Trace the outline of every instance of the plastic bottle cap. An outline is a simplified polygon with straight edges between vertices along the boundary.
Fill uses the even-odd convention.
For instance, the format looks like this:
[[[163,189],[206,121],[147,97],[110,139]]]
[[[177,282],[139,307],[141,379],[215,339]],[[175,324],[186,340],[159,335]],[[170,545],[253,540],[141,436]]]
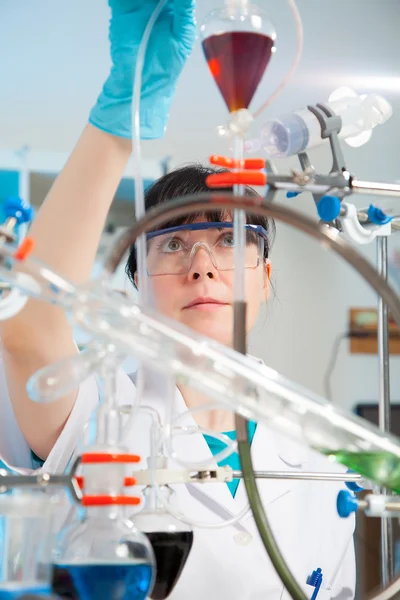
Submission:
[[[378,125],[384,124],[393,114],[393,110],[391,105],[385,98],[378,94],[370,94],[366,95],[361,96],[365,107],[368,111],[369,116],[371,125],[372,128]]]
[[[324,221],[329,222],[333,221],[340,215],[341,203],[339,198],[334,196],[327,196],[322,197],[319,201],[317,205],[317,209],[319,217]]]

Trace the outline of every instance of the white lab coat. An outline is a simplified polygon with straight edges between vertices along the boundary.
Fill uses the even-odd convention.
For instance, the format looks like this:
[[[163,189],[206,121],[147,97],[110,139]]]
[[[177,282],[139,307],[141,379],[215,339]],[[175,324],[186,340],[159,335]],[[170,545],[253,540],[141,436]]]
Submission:
[[[258,484],[267,514],[286,560],[310,598],[314,588],[306,585],[307,575],[320,566],[323,574],[323,585],[317,600],[345,600],[355,598],[355,567],[353,537],[354,519],[341,520],[336,514],[336,495],[343,485],[335,483],[286,480],[263,480]],[[235,525],[219,530],[195,529],[193,548],[181,577],[170,598],[174,600],[282,600],[290,598],[277,576],[262,545],[252,516]],[[259,424],[252,443],[253,462],[257,470],[277,470],[338,471],[342,468],[304,446],[287,439]],[[234,499],[225,483],[196,485],[201,494],[201,501],[184,485],[173,485],[180,510],[199,521],[212,522],[220,521],[215,512],[215,506],[221,506],[232,515],[238,513],[246,502],[245,484],[241,481]],[[95,378],[91,378],[81,386],[74,408],[63,431],[44,465],[44,471],[59,472],[65,468],[73,452],[84,423],[98,400],[98,391]],[[0,374],[0,384],[3,391],[0,404],[0,457],[18,467],[30,467],[30,452],[22,437],[9,405],[9,400],[5,388],[4,374]],[[210,457],[210,450],[202,435],[196,434],[189,437],[179,437],[175,449],[184,461],[198,461]],[[128,440],[129,450],[139,454],[145,460],[149,453],[149,417],[144,414],[137,419]],[[158,410],[162,418],[165,408],[165,381],[154,376],[147,379],[142,403]],[[129,404],[134,401],[135,387],[127,375],[120,370],[118,377],[119,404]],[[181,395],[177,389],[174,410],[180,414],[187,408]],[[185,417],[184,424],[195,424],[191,417]],[[4,427],[5,416],[9,423]],[[138,468],[145,468],[144,462]]]

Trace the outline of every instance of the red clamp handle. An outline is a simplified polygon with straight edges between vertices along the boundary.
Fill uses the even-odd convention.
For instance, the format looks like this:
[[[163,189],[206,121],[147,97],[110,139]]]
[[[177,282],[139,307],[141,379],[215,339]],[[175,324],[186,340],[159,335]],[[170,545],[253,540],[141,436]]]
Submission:
[[[225,157],[220,155],[212,155],[209,160],[210,164],[230,169],[258,170],[265,169],[265,160],[257,158],[247,159],[240,161],[234,159],[229,157]]]
[[[260,171],[237,171],[235,172],[216,173],[207,176],[206,181],[206,185],[211,188],[228,187],[238,184],[261,186],[265,186],[267,182],[267,174]]]
[[[221,173],[213,173],[206,178],[206,185],[210,188],[218,188],[231,187],[235,185],[242,185],[265,186],[267,183],[267,176],[265,170],[265,160],[256,158],[250,159],[238,160],[231,158],[218,155],[212,155],[209,160],[211,164],[234,170]]]
[[[81,501],[82,505],[87,507],[92,506],[128,505],[132,506],[135,505],[139,505],[141,501],[139,497],[122,496],[100,495],[94,496],[83,496]]]
[[[132,454],[95,453],[84,453],[81,457],[81,463],[84,464],[107,463],[136,463],[140,462],[140,457],[136,455]]]

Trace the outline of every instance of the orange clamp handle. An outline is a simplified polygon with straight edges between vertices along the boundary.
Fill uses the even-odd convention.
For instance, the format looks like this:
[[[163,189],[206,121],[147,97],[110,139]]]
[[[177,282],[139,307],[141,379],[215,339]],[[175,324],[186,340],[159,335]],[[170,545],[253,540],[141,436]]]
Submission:
[[[265,186],[267,182],[267,174],[259,171],[239,171],[235,172],[217,173],[207,176],[206,181],[206,185],[211,188],[226,187],[232,186],[237,184],[261,186]]]
[[[130,454],[96,453],[86,453],[81,456],[81,463],[85,464],[106,463],[136,463],[140,462],[140,457],[136,455]]]
[[[209,162],[214,165],[224,167],[230,169],[240,168],[241,169],[250,170],[265,169],[265,160],[257,158],[250,159],[246,159],[239,161],[229,157],[224,157],[220,155],[213,155],[209,158]]]
[[[82,505],[87,507],[92,506],[128,505],[132,506],[134,505],[138,506],[141,502],[141,499],[139,497],[127,496],[121,496],[97,495],[95,496],[83,496],[81,501]]]
[[[14,254],[14,258],[19,261],[22,261],[26,259],[32,251],[34,247],[34,241],[32,238],[26,237],[22,242],[15,252]]]

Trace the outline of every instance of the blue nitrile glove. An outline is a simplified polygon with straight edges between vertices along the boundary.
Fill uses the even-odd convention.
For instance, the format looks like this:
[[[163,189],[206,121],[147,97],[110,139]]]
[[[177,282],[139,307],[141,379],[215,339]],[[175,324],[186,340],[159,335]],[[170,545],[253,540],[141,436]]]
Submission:
[[[195,0],[168,0],[154,26],[147,46],[142,77],[140,116],[141,139],[152,139],[162,137],[166,126],[173,96],[180,73],[192,50],[196,35],[194,12]],[[111,72],[95,105],[90,114],[89,122],[103,131],[119,136],[128,138],[132,137],[131,113],[132,107],[132,89],[135,72],[137,54],[147,24],[159,0],[109,0],[111,15],[109,31],[110,49],[112,64]]]

